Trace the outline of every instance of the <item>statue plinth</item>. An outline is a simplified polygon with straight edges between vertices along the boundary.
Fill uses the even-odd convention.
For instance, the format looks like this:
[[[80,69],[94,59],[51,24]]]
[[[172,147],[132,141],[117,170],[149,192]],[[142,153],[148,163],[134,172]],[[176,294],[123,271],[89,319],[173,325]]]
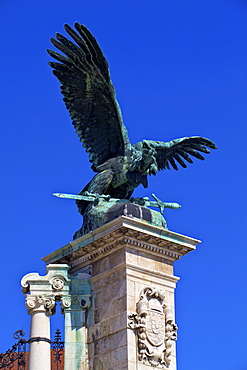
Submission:
[[[72,242],[43,258],[47,264],[69,264],[71,276],[80,273],[89,273],[91,277],[91,304],[88,309],[87,322],[88,369],[136,369],[141,370],[150,369],[154,367],[176,370],[175,342],[177,329],[174,317],[174,292],[178,279],[173,272],[173,262],[195,249],[199,241],[134,218],[122,216],[106,224],[86,235]],[[65,352],[65,366],[66,370],[66,356]]]
[[[167,224],[161,212],[158,212],[147,207],[135,204],[129,200],[125,199],[110,199],[107,201],[99,199],[96,205],[92,202],[90,203],[85,212],[83,218],[83,224],[81,228],[75,233],[73,239],[77,239],[82,236],[87,234],[92,231],[113,220],[121,216],[125,216],[142,220],[150,223],[156,226],[166,228]]]

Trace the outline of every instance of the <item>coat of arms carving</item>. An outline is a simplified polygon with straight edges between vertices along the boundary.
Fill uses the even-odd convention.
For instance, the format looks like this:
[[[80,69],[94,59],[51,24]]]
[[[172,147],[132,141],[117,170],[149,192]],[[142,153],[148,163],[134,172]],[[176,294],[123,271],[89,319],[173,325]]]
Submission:
[[[166,295],[165,291],[150,287],[145,287],[140,294],[140,298],[136,306],[136,313],[129,314],[129,326],[133,329],[137,329],[138,341],[138,348],[139,360],[145,363],[148,363],[153,366],[165,367],[169,367],[171,362],[172,342],[177,339],[177,327],[173,320],[173,312],[171,308],[166,305]]]

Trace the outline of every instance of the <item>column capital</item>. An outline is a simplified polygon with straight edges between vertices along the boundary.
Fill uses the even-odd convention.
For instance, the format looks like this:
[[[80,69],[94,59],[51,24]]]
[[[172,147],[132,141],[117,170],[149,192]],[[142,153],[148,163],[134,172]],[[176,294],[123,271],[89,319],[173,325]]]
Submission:
[[[69,266],[65,264],[51,264],[47,266],[47,273],[45,276],[41,276],[37,273],[30,273],[24,276],[21,281],[22,290],[25,295],[26,293],[26,301],[25,303],[28,310],[28,313],[32,315],[36,312],[44,312],[47,314],[51,315],[55,313],[55,309],[56,301],[61,300],[62,297],[69,295],[70,285],[70,280],[68,272]]]
[[[36,293],[41,295],[43,294],[47,294],[48,292],[56,294],[60,294],[59,292],[67,293],[69,290],[69,282],[70,280],[68,272],[69,266],[66,264],[50,264],[46,266],[47,272],[46,276],[41,276],[37,273],[31,273],[27,274],[22,278],[21,282],[22,290],[24,294],[30,293],[31,294]]]
[[[27,295],[26,298],[25,303],[28,310],[28,312],[31,316],[34,312],[44,312],[47,314],[51,315],[55,313],[55,306],[56,302],[55,299],[55,295],[51,296],[47,295]]]
[[[85,310],[89,308],[90,304],[90,296],[92,295],[87,295],[83,294],[85,295],[75,295],[65,296],[61,298],[61,305],[63,313],[66,310],[72,311],[79,310]]]
[[[68,272],[69,266],[66,264],[49,264],[47,267],[47,273],[45,276],[41,276],[37,273],[29,273],[24,276],[21,281],[22,291],[26,296],[26,306],[30,314],[39,311],[46,311],[51,314],[55,313],[55,301],[61,301],[62,305],[62,310],[70,309],[77,310],[87,309],[90,304],[91,289],[90,284],[90,275],[86,273],[81,273],[71,276]]]
[[[89,274],[85,273],[79,273],[73,276],[70,276],[70,290],[69,295],[61,297],[61,302],[62,312],[70,310],[76,311],[79,310],[86,310],[90,305],[91,289],[91,285],[89,280],[91,276]]]

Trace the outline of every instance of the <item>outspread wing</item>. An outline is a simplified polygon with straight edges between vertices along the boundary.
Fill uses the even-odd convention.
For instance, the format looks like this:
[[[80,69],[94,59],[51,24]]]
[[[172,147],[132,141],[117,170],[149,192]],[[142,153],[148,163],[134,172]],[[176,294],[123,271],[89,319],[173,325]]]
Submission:
[[[61,89],[67,109],[68,109],[78,136],[86,150],[90,155],[90,162],[92,162],[94,168],[103,163],[110,158],[123,155],[127,146],[129,145],[128,133],[123,123],[119,106],[116,99],[114,88],[111,82],[108,68],[108,64],[100,48],[95,39],[86,27],[76,22],[75,25],[77,32],[68,25],[65,25],[65,29],[74,42],[57,33],[55,39],[51,39],[52,44],[64,54],[64,55],[48,49],[48,53],[60,63],[54,62],[49,63],[53,70],[54,75],[57,77],[61,84]]]
[[[178,164],[185,168],[187,167],[187,163],[193,163],[191,156],[199,159],[204,161],[204,157],[198,152],[200,152],[208,154],[211,151],[207,148],[213,149],[217,148],[214,142],[208,139],[201,137],[194,136],[196,137],[186,137],[170,141],[170,142],[155,141],[151,141],[147,140],[148,145],[154,148],[156,153],[155,155],[157,163],[158,170],[170,169],[170,165],[176,170],[178,170]]]

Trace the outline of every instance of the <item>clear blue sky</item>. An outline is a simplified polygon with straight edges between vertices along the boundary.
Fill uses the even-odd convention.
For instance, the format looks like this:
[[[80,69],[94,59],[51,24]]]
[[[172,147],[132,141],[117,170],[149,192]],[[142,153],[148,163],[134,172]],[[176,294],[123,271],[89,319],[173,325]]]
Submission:
[[[4,352],[14,341],[11,334],[22,327],[29,337],[29,321],[19,283],[22,276],[32,271],[45,275],[45,264],[39,258],[70,242],[73,234],[81,225],[81,219],[73,202],[52,197],[53,192],[77,193],[93,177],[87,155],[81,147],[63,103],[58,84],[47,63],[51,59],[45,51],[50,47],[49,39],[57,32],[63,33],[63,24],[77,21],[84,24],[93,32],[109,61],[112,78],[132,144],[144,138],[168,141],[179,137],[197,135],[208,137],[216,142],[219,149],[208,156],[204,162],[196,161],[186,169],[162,172],[149,180],[149,189],[137,188],[135,196],[150,196],[152,192],[164,200],[179,202],[183,207],[179,210],[166,210],[168,229],[203,240],[197,250],[175,263],[175,274],[181,277],[176,293],[176,319],[179,329],[177,352],[179,370],[247,370],[246,334],[247,330],[246,309],[246,190],[247,48],[247,3],[243,0],[172,0],[78,1],[52,0],[34,1],[0,0],[1,66],[1,236],[1,279],[0,352]]]

